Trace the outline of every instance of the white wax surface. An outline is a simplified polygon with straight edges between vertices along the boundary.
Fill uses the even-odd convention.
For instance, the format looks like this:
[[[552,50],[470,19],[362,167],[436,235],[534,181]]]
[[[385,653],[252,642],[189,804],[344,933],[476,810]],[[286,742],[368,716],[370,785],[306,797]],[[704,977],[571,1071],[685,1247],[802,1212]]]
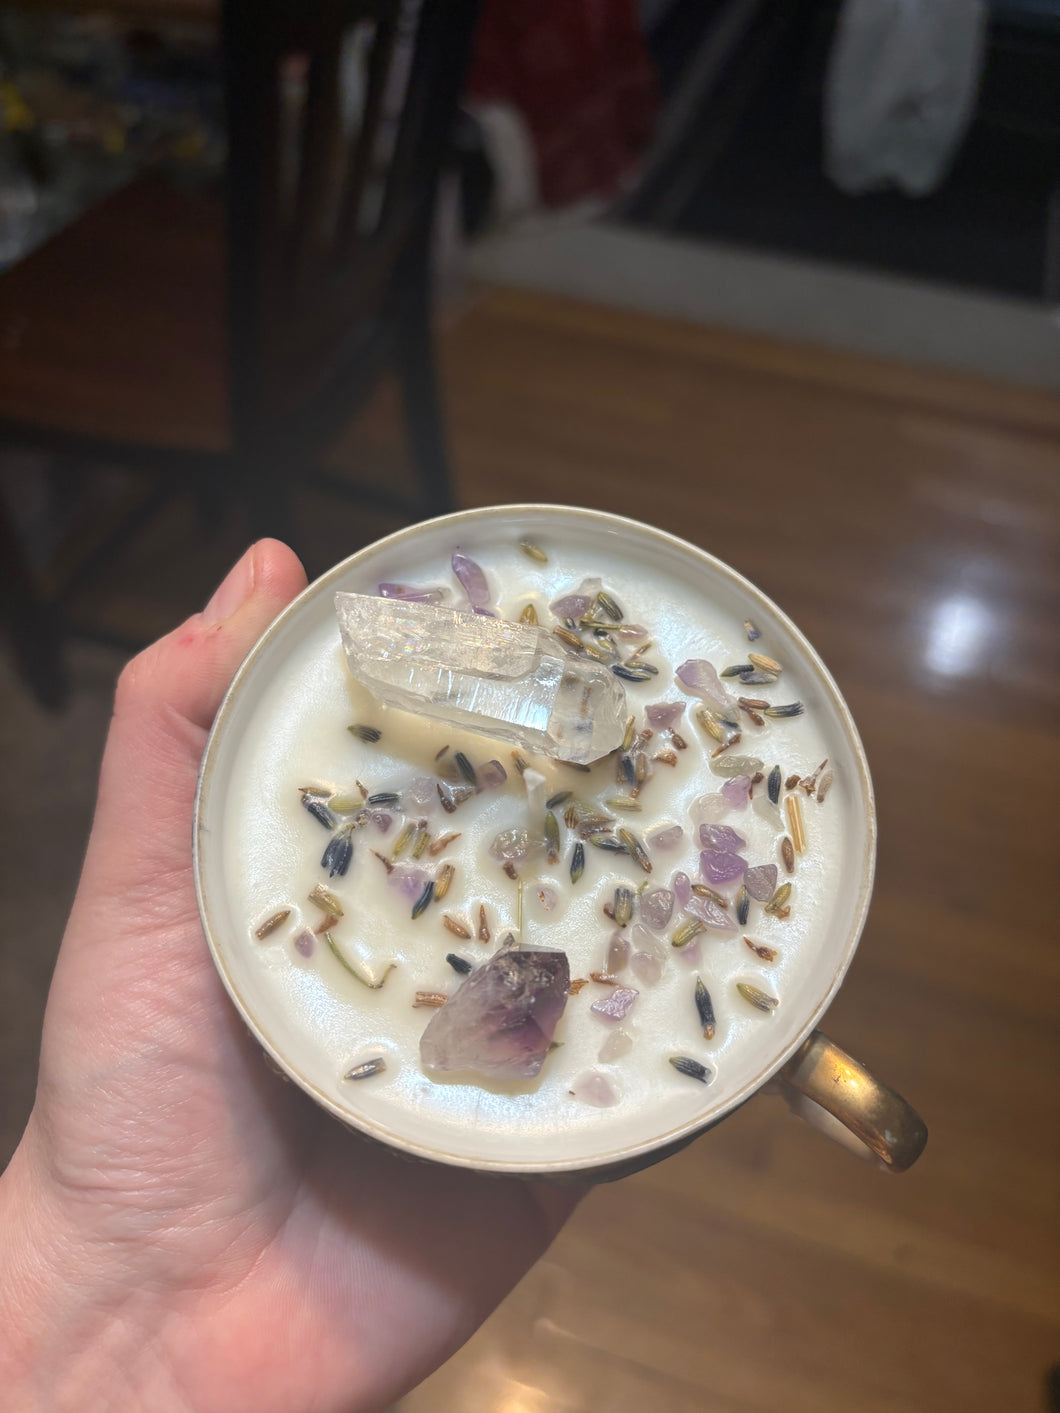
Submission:
[[[656,763],[638,814],[616,815],[641,837],[672,821],[686,830],[681,847],[653,853],[650,887],[671,886],[675,869],[699,877],[699,843],[688,812],[694,799],[725,784],[710,768],[714,743],[693,720],[698,701],[675,684],[672,670],[687,657],[707,657],[718,669],[760,649],[786,666],[777,686],[733,691],[807,706],[803,717],[746,726],[735,751],[804,775],[829,756],[837,779],[825,804],[802,797],[808,850],[797,862],[788,920],[769,917],[755,901],[747,927],[698,939],[698,965],[668,944],[680,913],[659,936],[666,950],[661,981],[641,991],[622,1027],[635,1037],[631,1052],[611,1064],[598,1064],[598,1051],[613,1027],[589,1010],[604,988],[592,982],[570,999],[540,1078],[518,1085],[429,1078],[419,1064],[418,1039],[434,1012],[411,1006],[416,990],[455,991],[461,980],[444,959],[453,950],[478,965],[516,922],[516,888],[486,852],[497,831],[527,824],[526,794],[508,745],[379,705],[347,673],[330,604],[335,587],[372,593],[381,578],[449,587],[453,607],[466,603],[447,565],[453,533],[374,557],[325,589],[276,640],[231,713],[204,808],[203,883],[230,982],[257,1023],[302,1081],[369,1128],[466,1161],[511,1162],[604,1157],[670,1132],[732,1099],[763,1073],[817,1007],[842,963],[871,855],[862,784],[851,739],[831,694],[786,628],[730,581],[649,544],[638,559],[607,535],[586,535],[584,525],[533,527],[551,562],[537,566],[517,548],[520,525],[462,528],[460,546],[484,565],[500,613],[514,618],[528,601],[548,624],[548,602],[587,575],[599,575],[632,621],[649,628],[658,678],[625,686],[640,726],[646,703],[681,699],[688,704],[676,727],[688,743],[675,768]],[[459,830],[462,837],[439,858],[418,861],[434,876],[445,861],[457,865],[450,894],[416,921],[370,850],[389,853],[403,817],[384,836],[370,825],[355,833],[355,858],[346,877],[329,880],[319,863],[330,834],[300,806],[298,787],[311,784],[399,791],[413,777],[435,772],[434,755],[444,744],[480,765],[495,756],[510,773],[505,788],[480,794],[449,816],[437,804],[425,811],[433,836]],[[561,862],[525,864],[524,945],[566,950],[573,978],[602,969],[612,926],[600,910],[619,882],[638,887],[646,877],[631,859],[585,846],[585,875],[575,887],[568,872],[574,837],[561,821]],[[345,973],[320,940],[310,961],[295,954],[293,933],[322,919],[306,895],[321,880],[341,898],[346,913],[333,932],[342,950],[374,972],[398,963],[382,990],[368,991]],[[746,837],[749,864],[777,863],[779,882],[788,881],[778,853],[787,820],[768,801],[763,780],[750,807],[723,820]],[[568,788],[588,804],[625,791],[607,760],[587,776],[535,755],[550,793]],[[595,1108],[570,1096],[573,1080],[594,1067],[609,1075],[621,1095],[614,1108]],[[484,900],[493,937],[490,947],[453,936],[441,923],[445,911],[475,927]],[[718,1024],[714,1040],[704,1041],[692,997],[697,974],[711,991]],[[666,1062],[675,1053],[697,1058],[715,1073],[707,1088],[679,1074]],[[780,999],[776,1013],[764,1017],[737,994],[743,980]],[[342,1079],[352,1064],[381,1053],[387,1072],[355,1084]],[[258,942],[253,927],[281,906],[295,909],[290,923]],[[352,721],[378,726],[379,744],[363,744],[346,730]],[[778,950],[775,963],[761,962],[743,943],[745,934]],[[554,912],[542,911],[536,888],[548,884],[560,895]],[[763,637],[749,645],[741,619],[756,618]],[[647,753],[671,748],[665,733],[657,733]],[[623,984],[640,986],[628,969]]]

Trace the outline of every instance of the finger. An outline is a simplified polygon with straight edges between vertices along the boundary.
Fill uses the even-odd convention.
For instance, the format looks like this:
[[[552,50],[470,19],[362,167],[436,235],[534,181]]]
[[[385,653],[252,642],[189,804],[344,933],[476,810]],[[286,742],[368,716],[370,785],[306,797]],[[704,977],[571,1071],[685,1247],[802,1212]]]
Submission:
[[[195,905],[188,889],[193,802],[197,773],[210,724],[238,666],[271,621],[306,584],[303,568],[294,553],[277,541],[264,540],[252,546],[230,572],[204,610],[133,659],[120,676],[102,767],[95,819],[78,896],[79,909],[87,903],[98,911],[128,910],[135,900],[142,916],[157,924],[179,919],[165,915],[170,902],[184,910]],[[183,896],[177,896],[173,884],[185,886]]]

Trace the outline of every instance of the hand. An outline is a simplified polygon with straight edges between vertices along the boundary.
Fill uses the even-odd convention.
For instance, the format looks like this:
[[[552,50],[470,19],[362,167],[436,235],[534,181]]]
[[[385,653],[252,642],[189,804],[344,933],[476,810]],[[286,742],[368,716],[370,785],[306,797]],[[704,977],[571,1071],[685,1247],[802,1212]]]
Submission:
[[[203,941],[192,880],[190,846],[196,774],[210,724],[235,669],[266,626],[306,583],[299,561],[279,542],[254,545],[228,576],[205,610],[130,662],[119,681],[87,857],[48,1000],[36,1103],[25,1135],[0,1184],[0,1380],[6,1409],[122,1413],[324,1413],[382,1408],[422,1379],[470,1335],[550,1241],[577,1199],[570,1191],[409,1162],[346,1130],[268,1068],[223,991]]]

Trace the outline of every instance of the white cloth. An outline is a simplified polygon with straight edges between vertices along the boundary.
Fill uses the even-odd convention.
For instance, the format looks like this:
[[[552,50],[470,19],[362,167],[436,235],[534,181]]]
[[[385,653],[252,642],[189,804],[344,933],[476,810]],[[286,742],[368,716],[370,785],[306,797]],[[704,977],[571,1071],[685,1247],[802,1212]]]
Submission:
[[[824,102],[825,168],[830,180],[851,195],[895,185],[910,196],[926,195],[942,182],[966,132],[977,98],[987,19],[984,0],[847,0],[841,12],[826,74]]]

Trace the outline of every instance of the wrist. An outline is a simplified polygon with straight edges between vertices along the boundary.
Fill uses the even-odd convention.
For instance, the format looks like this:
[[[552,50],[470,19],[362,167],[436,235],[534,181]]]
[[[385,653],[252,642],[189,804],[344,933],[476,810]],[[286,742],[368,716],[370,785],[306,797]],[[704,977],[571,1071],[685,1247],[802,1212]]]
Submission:
[[[0,1182],[0,1379],[6,1413],[122,1413],[150,1409],[152,1413],[186,1413],[188,1406],[174,1388],[162,1352],[163,1342],[151,1319],[158,1302],[150,1292],[137,1290],[119,1249],[85,1236],[70,1217],[36,1153],[33,1119]]]

